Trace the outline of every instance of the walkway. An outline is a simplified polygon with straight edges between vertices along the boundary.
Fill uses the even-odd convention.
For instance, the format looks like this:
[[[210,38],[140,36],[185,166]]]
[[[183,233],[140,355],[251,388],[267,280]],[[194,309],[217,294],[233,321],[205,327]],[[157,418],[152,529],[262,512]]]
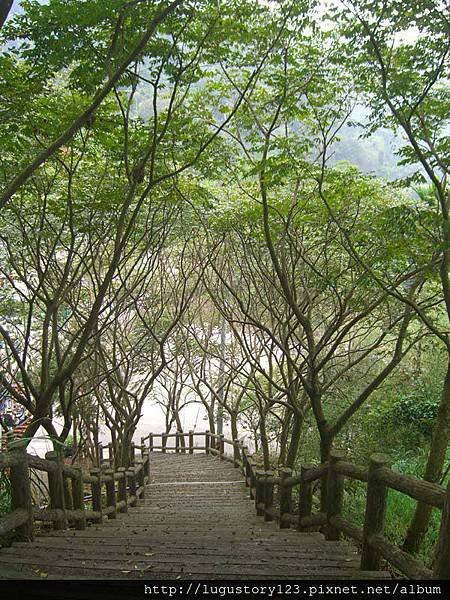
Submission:
[[[101,525],[92,525],[83,531],[54,531],[30,544],[17,543],[0,551],[0,578],[97,579],[298,579],[363,579],[380,577],[380,573],[359,572],[359,557],[355,548],[345,541],[326,542],[320,533],[299,533],[291,529],[280,530],[275,523],[268,523],[257,517],[240,472],[228,463],[204,454],[167,454],[151,453],[152,479],[146,490],[146,497],[134,508],[129,508],[127,514],[118,514],[117,519],[106,521]]]

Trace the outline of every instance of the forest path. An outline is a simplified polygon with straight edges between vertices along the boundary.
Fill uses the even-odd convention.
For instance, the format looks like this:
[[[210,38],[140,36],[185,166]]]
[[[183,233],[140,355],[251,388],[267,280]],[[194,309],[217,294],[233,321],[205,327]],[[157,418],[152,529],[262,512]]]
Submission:
[[[33,543],[16,543],[0,551],[0,578],[97,579],[242,579],[246,580],[267,579],[359,579],[378,578],[388,574],[359,571],[359,556],[356,548],[346,541],[326,541],[321,533],[299,533],[292,529],[280,530],[275,523],[268,523],[256,515],[241,473],[230,464],[205,454],[171,454],[151,453],[151,480],[146,489],[145,499],[139,501],[139,505],[100,525],[92,525],[82,531],[69,530],[53,532],[37,538]]]

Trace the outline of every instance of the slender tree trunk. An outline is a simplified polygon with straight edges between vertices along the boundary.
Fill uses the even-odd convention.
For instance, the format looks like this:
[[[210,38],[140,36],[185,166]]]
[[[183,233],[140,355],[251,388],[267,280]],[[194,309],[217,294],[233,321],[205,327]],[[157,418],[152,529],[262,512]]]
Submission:
[[[303,419],[301,415],[297,413],[293,413],[293,422],[291,435],[289,443],[289,447],[286,458],[286,466],[290,468],[294,467],[298,452],[301,435],[303,424]]]
[[[180,417],[179,412],[178,410],[174,410],[173,412],[176,424],[176,428],[178,432],[183,432],[183,429]],[[184,436],[180,436],[180,442],[181,448],[183,448],[184,449],[186,445]]]
[[[260,420],[260,427],[261,447],[263,452],[264,470],[270,470],[270,453],[266,427],[266,420],[265,415],[261,415]]]
[[[73,445],[75,450],[77,449],[78,443],[78,434],[77,436],[78,421],[76,417],[74,417],[73,426],[72,424],[73,434]]]
[[[221,328],[220,362],[219,366],[218,389],[217,396],[218,401],[217,406],[217,434],[223,434],[223,422],[224,410],[223,406],[224,400],[225,366],[226,340],[226,321],[224,317],[222,317]]]
[[[321,463],[326,463],[329,459],[333,444],[334,440],[334,437],[322,431],[320,434],[321,439],[320,442],[320,453]],[[326,513],[327,499],[327,493],[326,476],[324,476],[321,482],[321,492],[320,496],[321,504],[321,511]]]
[[[132,439],[136,429],[135,425],[130,423],[125,423],[122,432],[119,433],[118,437],[118,441],[119,445],[118,452],[119,463],[116,466],[128,468],[131,463],[131,457],[130,452]]]
[[[278,462],[279,466],[283,466],[286,462],[286,458],[287,454],[289,433],[291,424],[292,416],[292,412],[285,407],[280,437],[280,444],[279,457]]]
[[[232,438],[234,440],[238,439],[239,435],[238,430],[237,417],[237,413],[233,412],[230,412],[230,423]]]
[[[209,429],[210,433],[215,434],[216,430],[215,429],[215,421],[214,410],[209,410],[208,408],[208,413]]]
[[[13,4],[13,0],[2,0],[2,2],[0,2],[0,29],[2,28],[6,20],[11,9]]]
[[[447,372],[445,377],[441,400],[436,421],[433,432],[430,449],[424,475],[424,480],[435,483],[440,481],[444,467],[450,434],[450,356],[449,354]],[[428,529],[432,508],[422,502],[418,502],[412,519],[407,532],[403,546],[404,550],[411,553],[415,553],[419,550]]]

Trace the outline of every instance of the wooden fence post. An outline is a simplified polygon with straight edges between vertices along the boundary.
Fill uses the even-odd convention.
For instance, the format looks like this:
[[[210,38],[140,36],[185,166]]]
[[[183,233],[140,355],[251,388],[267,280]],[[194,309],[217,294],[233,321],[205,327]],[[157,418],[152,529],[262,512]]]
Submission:
[[[439,535],[436,551],[433,574],[435,579],[450,580],[450,481],[447,486],[446,495],[442,512]]]
[[[344,478],[342,475],[338,474],[335,467],[337,462],[345,458],[345,453],[336,450],[332,450],[330,453],[327,480],[327,513],[326,540],[332,541],[336,541],[340,539],[340,531],[330,523],[330,519],[335,516],[340,516],[342,511],[344,488]]]
[[[242,450],[243,472],[243,473],[245,477],[245,483],[248,488],[250,484],[250,473],[251,467],[249,462],[248,453],[248,447],[244,446]]]
[[[137,468],[138,470],[136,476],[137,483],[137,487],[142,488],[140,498],[143,499],[145,498],[145,480],[144,482],[145,474],[145,470],[144,472],[145,467],[143,459],[141,458],[138,462]]]
[[[149,436],[149,451],[152,452],[153,452],[154,441],[153,438],[153,433],[150,433]]]
[[[136,483],[136,475],[134,467],[133,469],[127,470],[126,473],[126,477],[128,482],[129,492],[129,498],[133,497],[135,498],[130,500],[130,506],[134,507],[137,506]]]
[[[120,508],[118,512],[126,513],[128,508],[127,503],[127,491],[126,470],[123,466],[117,469],[118,474],[121,474],[121,476],[118,480],[118,496],[119,502],[125,502],[125,505]]]
[[[175,434],[175,452],[178,453],[179,453],[180,449],[180,432],[177,430]]]
[[[92,506],[93,511],[100,513],[100,516],[94,518],[93,522],[98,524],[102,523],[102,517],[101,513],[102,509],[101,494],[101,469],[97,468],[90,469],[90,475],[97,479],[91,482]]]
[[[290,522],[283,520],[283,514],[290,514],[292,511],[292,487],[283,486],[283,480],[284,480],[292,475],[292,469],[288,468],[281,468],[280,471],[280,478],[281,480],[279,488],[280,500],[280,517],[279,524],[280,528],[290,528]]]
[[[208,429],[205,433],[205,451],[207,455],[211,452],[209,452],[210,444],[210,433]]]
[[[72,510],[73,508],[73,500],[71,491],[71,487],[70,483],[69,478],[65,477],[63,472],[63,485],[64,489],[65,505],[66,510]]]
[[[189,454],[193,454],[194,452],[194,433],[191,429],[189,432]]]
[[[387,502],[388,487],[377,479],[376,475],[378,470],[383,467],[389,466],[390,458],[382,454],[373,454],[370,458],[366,505],[363,533],[363,540],[361,562],[361,570],[367,571],[376,571],[380,569],[381,561],[381,557],[380,552],[370,546],[370,539],[372,535],[383,534]]]
[[[264,482],[265,472],[257,470],[256,473],[256,478],[255,485],[256,489],[255,494],[255,507],[257,516],[264,516],[264,495],[265,487]]]
[[[220,460],[223,460],[224,458],[225,449],[224,436],[222,433],[219,438],[219,446]]]
[[[84,530],[86,527],[85,506],[84,501],[84,490],[83,475],[81,467],[74,466],[73,467],[76,472],[76,476],[72,480],[72,493],[73,503],[74,509],[80,512],[80,517],[76,519],[75,524],[75,529],[80,530]]]
[[[114,473],[113,469],[106,469],[104,472],[105,476],[110,477],[112,481],[108,481],[105,483],[106,491],[106,503],[108,508],[112,506],[114,511],[108,513],[108,519],[115,519],[117,515],[116,504],[116,497],[115,484]]]
[[[303,518],[311,516],[312,510],[313,486],[313,481],[304,481],[309,471],[314,468],[312,465],[301,465],[300,471],[301,483],[300,481],[299,502],[299,509],[297,531],[304,531],[308,529],[303,527],[301,522]]]
[[[33,512],[29,471],[26,448],[22,443],[15,451],[20,458],[20,462],[10,469],[10,474],[12,509],[22,509],[26,510],[29,516],[27,521],[15,529],[15,539],[18,541],[33,541]]]
[[[249,483],[250,487],[249,491],[250,499],[254,499],[255,497],[256,483],[255,466],[256,466],[249,458],[248,462],[249,466]]]
[[[148,482],[150,483],[151,468],[150,463],[150,454],[148,449],[146,449],[143,459],[144,461],[144,478],[147,478]],[[145,484],[145,479],[144,482]]]
[[[140,447],[141,451],[141,455],[142,457],[143,453],[146,448],[146,439],[145,437],[141,437],[141,443]]]
[[[270,471],[266,471],[264,477],[264,520],[268,522],[273,521],[273,516],[270,511],[272,510],[273,506],[273,499],[274,483],[267,480],[274,477],[274,473]]]
[[[63,516],[55,520],[53,524],[54,529],[59,530],[65,529],[67,525],[67,520],[65,514],[65,503],[61,458],[59,452],[51,451],[46,453],[45,458],[56,465],[56,470],[48,472],[48,477],[50,501],[50,508],[55,509],[63,510]]]
[[[163,433],[161,437],[162,443],[161,442],[162,449],[162,453],[166,453],[167,437],[168,434],[164,433]]]
[[[239,447],[240,443],[238,439],[234,439],[233,442],[234,466],[235,468],[239,467],[240,458],[241,458]]]

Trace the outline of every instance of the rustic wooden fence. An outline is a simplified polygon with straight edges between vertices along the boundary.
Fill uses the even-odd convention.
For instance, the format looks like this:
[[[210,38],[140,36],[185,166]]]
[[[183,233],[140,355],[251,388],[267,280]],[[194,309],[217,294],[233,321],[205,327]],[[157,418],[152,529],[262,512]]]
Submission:
[[[145,448],[140,448],[140,456],[136,456],[136,448],[133,444],[131,451],[131,464],[129,468],[113,468],[113,457],[110,453],[108,463],[103,460],[103,447],[99,446],[100,461],[98,466],[87,471],[79,467],[64,464],[59,452],[48,452],[45,459],[27,454],[23,444],[0,454],[0,469],[8,469],[11,486],[12,512],[0,518],[0,536],[13,531],[15,540],[33,541],[36,522],[47,522],[57,531],[70,526],[80,530],[85,528],[87,522],[102,523],[104,517],[115,519],[118,512],[127,512],[128,506],[136,506],[138,499],[145,497],[145,484],[149,481],[150,469],[149,451]],[[48,478],[49,498],[49,506],[45,508],[33,507],[30,479],[30,469],[45,472]],[[87,510],[86,503],[91,503],[91,508]]]
[[[361,544],[361,570],[368,571],[380,570],[382,558],[404,575],[412,579],[450,579],[450,483],[447,488],[396,472],[389,467],[389,458],[381,454],[373,454],[368,467],[357,465],[346,461],[343,453],[335,451],[331,453],[329,462],[317,466],[303,465],[297,474],[286,468],[280,469],[278,475],[271,471],[263,471],[240,440],[229,440],[222,435],[212,434],[208,431],[201,433],[189,431],[170,434],[159,434],[151,433],[140,441],[150,451],[195,453],[193,451],[202,451],[230,462],[242,471],[257,513],[267,521],[278,521],[280,528],[295,527],[299,532],[321,529],[328,540],[339,540],[343,534]],[[436,550],[433,570],[427,568],[412,556],[390,542],[384,534],[388,492],[391,488],[442,511],[439,535]],[[366,504],[363,528],[342,517],[345,484],[346,479],[366,483]],[[317,482],[326,487],[326,511],[313,513],[313,488]],[[298,511],[293,512],[293,489],[298,487]],[[201,446],[194,446],[194,436],[201,437]],[[167,441],[175,437],[174,447],[170,447]],[[231,446],[231,455],[225,451],[225,446]],[[183,437],[188,438],[183,447],[181,441]],[[160,438],[162,443],[154,444]]]

